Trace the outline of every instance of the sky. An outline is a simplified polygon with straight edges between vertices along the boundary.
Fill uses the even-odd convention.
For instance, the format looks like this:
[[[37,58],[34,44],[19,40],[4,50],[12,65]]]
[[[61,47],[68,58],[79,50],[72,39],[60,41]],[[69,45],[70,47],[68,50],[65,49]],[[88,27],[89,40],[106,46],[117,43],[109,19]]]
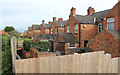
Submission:
[[[57,19],[62,17],[64,21],[68,19],[70,14],[70,10],[72,7],[76,8],[76,14],[82,15],[86,15],[87,13],[87,11],[88,7],[92,6],[95,10],[97,12],[109,9],[112,9],[114,5],[119,1],[117,0],[0,0],[0,30],[4,29],[6,25],[7,26],[12,26],[17,30],[20,32],[24,32],[29,26],[32,26],[32,24],[41,24],[43,19],[44,21],[45,19],[45,23],[48,23],[49,21],[53,21],[52,17],[56,17]]]

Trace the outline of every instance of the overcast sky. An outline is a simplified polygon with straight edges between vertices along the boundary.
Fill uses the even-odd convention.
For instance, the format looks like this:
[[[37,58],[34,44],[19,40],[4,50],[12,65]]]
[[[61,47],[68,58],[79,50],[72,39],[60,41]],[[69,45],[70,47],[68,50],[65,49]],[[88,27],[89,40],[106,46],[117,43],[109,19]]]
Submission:
[[[96,12],[108,9],[110,9],[119,1],[117,0],[0,0],[0,11],[3,11],[1,12],[0,13],[0,30],[4,29],[5,26],[14,26],[16,30],[20,31],[21,32],[25,32],[23,31],[27,30],[28,26],[32,26],[33,23],[41,24],[43,19],[44,19],[47,24],[49,22],[47,21],[52,21],[52,19],[54,16],[58,18],[57,19],[61,17],[65,20],[67,20],[69,16],[70,12],[70,9],[73,7],[77,8],[76,9],[76,14],[82,15],[86,15],[87,14],[87,10],[89,6],[92,6],[95,10]]]

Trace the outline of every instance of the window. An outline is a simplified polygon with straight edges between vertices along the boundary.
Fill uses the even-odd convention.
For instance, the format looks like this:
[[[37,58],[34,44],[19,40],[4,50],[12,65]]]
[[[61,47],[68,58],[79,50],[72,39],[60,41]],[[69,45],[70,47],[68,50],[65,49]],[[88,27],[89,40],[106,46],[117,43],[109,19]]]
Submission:
[[[98,33],[102,32],[102,24],[98,24]]]
[[[107,29],[112,30],[114,30],[114,18],[108,18],[107,21]]]
[[[52,33],[52,27],[51,29],[51,35]]]
[[[75,24],[75,33],[78,33],[78,24]]]
[[[67,34],[69,31],[69,24],[67,27]]]
[[[89,40],[84,40],[84,47],[88,47],[87,42],[88,44]]]
[[[35,38],[38,39],[39,39],[39,35],[35,35]]]
[[[55,34],[57,34],[57,28],[55,28]]]
[[[75,48],[76,46],[76,44],[74,43],[69,43],[69,48]]]

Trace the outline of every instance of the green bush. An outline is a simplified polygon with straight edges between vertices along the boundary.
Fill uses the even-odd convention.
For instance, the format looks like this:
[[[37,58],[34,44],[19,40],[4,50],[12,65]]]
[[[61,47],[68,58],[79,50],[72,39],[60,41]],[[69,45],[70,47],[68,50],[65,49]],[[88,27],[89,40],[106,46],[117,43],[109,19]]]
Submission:
[[[2,75],[8,75],[12,74],[12,61],[11,50],[10,37],[8,36],[2,36]]]
[[[50,42],[40,41],[32,41],[29,39],[25,39],[23,43],[23,46],[24,50],[29,51],[30,51],[30,48],[33,47],[39,50],[40,51],[48,51],[48,48],[50,51],[50,44],[51,46]]]
[[[23,45],[24,50],[29,51],[30,51],[31,45],[32,45],[32,41],[30,39],[26,38],[25,40],[24,38]]]

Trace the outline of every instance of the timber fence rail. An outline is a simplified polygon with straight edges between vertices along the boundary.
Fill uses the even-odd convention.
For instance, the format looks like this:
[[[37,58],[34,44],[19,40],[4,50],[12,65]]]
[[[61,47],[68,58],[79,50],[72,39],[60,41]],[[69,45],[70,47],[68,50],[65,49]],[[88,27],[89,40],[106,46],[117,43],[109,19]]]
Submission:
[[[111,55],[109,54],[104,54],[104,51],[101,51],[97,52],[93,52],[80,54],[72,55],[56,56],[48,57],[44,57],[36,58],[26,59],[16,60],[15,63],[15,73],[118,73],[118,59],[120,58],[111,58]]]

